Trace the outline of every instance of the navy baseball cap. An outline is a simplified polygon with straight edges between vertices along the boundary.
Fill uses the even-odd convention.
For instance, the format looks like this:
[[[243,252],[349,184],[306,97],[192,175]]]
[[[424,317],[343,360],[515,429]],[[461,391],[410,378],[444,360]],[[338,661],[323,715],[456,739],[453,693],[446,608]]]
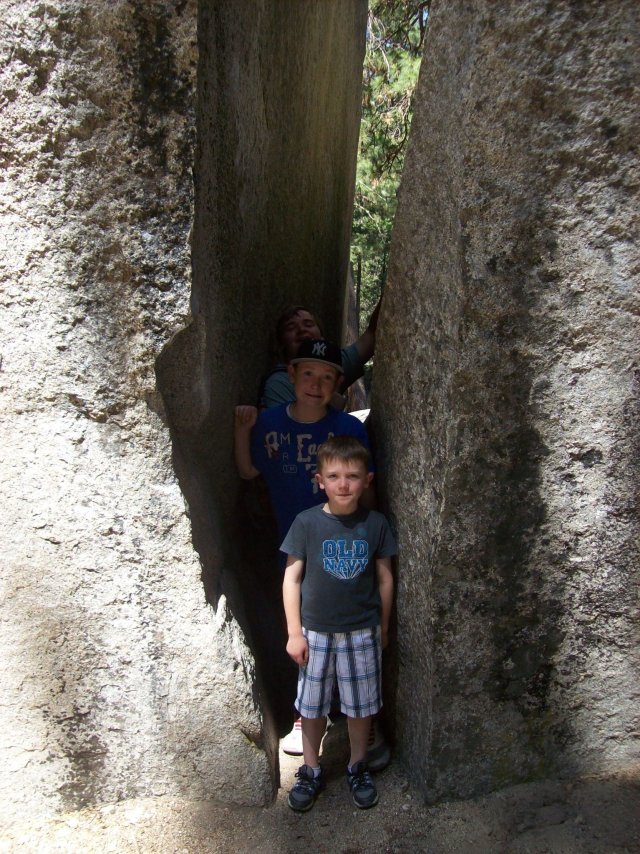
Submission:
[[[336,345],[324,339],[306,339],[302,341],[294,358],[290,360],[290,364],[296,364],[301,362],[312,361],[323,363],[332,366],[341,373],[344,373],[342,365],[341,352],[340,348]]]

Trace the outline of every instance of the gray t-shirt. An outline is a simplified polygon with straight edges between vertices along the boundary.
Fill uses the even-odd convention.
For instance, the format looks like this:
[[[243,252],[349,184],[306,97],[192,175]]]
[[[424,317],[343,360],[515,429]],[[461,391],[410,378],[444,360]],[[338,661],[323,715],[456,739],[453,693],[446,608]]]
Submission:
[[[281,551],[305,560],[305,569],[301,590],[302,603],[301,608],[302,624],[305,628],[321,632],[345,632],[380,624],[381,603],[378,589],[375,559],[396,555],[396,545],[387,521],[381,513],[360,507],[355,513],[347,516],[338,516],[324,511],[321,505],[302,512],[295,519],[281,547]]]

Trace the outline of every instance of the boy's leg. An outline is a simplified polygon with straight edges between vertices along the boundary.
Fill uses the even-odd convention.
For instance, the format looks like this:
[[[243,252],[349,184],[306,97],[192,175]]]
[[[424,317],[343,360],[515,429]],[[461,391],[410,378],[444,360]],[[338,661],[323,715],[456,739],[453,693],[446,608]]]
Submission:
[[[357,762],[366,761],[368,740],[371,725],[372,715],[364,718],[356,718],[348,717],[348,727],[350,746],[351,751],[349,763],[349,767],[353,767]]]
[[[301,716],[302,728],[303,755],[305,764],[311,768],[315,768],[319,767],[319,755],[321,743],[323,737],[326,729],[326,717],[314,718],[308,718]]]
[[[303,746],[305,763],[298,770],[296,774],[297,781],[289,792],[288,799],[288,805],[294,810],[301,812],[311,809],[318,795],[325,786],[318,758],[320,746],[326,725],[326,717],[316,718],[309,718],[301,717]]]
[[[331,689],[335,673],[335,664],[333,650],[333,635],[304,630],[309,646],[309,659],[306,666],[300,668],[296,706],[301,715],[304,763],[296,774],[297,781],[289,792],[288,804],[292,809],[302,812],[311,809],[317,796],[324,787],[324,781],[319,763],[319,754],[321,742],[326,728],[326,716],[330,707]]]
[[[369,773],[366,761],[367,745],[372,716],[363,718],[348,718],[348,724],[351,749],[351,756],[347,771],[347,781],[351,792],[353,803],[361,809],[367,809],[378,804],[378,795],[376,787]]]
[[[337,635],[336,670],[340,695],[341,709],[348,718],[366,719],[370,722],[371,716],[377,714],[381,706],[381,648],[379,627],[371,627]]]
[[[337,670],[342,709],[347,714],[351,751],[350,761],[347,770],[347,779],[354,804],[361,809],[370,808],[378,802],[378,793],[369,773],[366,762],[367,745],[372,717],[379,711],[381,704],[381,654],[380,631],[378,627],[349,632],[340,636],[337,653]]]

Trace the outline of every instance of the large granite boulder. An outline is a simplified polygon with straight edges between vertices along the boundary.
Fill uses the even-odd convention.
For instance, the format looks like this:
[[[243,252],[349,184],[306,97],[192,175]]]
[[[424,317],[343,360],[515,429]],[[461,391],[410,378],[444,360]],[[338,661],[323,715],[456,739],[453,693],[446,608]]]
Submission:
[[[326,308],[333,290],[343,288],[358,125],[358,101],[365,15],[364,3],[304,4],[236,3],[200,3],[200,87],[196,106],[197,2],[88,0],[14,1],[2,5],[0,85],[2,144],[2,343],[1,498],[4,553],[0,725],[0,790],[4,820],[141,795],[170,793],[247,804],[269,803],[277,780],[276,733],[261,697],[229,529],[237,486],[231,460],[231,407],[255,385],[266,356],[269,324],[278,308],[271,287],[277,280],[280,299],[316,298]],[[189,237],[195,219],[193,295]],[[194,214],[193,167],[195,160],[199,211]],[[328,321],[337,329],[340,312],[336,307]]]
[[[224,598],[207,605],[187,510],[173,471],[171,441],[154,375],[155,356],[189,317],[190,263],[188,236],[193,217],[192,178],[196,52],[196,3],[97,2],[5,3],[2,26],[2,170],[3,182],[1,502],[4,550],[0,793],[4,820],[138,795],[177,793],[241,803],[263,803],[271,799],[276,770],[263,734],[263,714],[254,695],[254,660]]]
[[[377,352],[374,387],[377,439],[390,509],[397,527],[401,552],[398,587],[395,720],[399,750],[429,798],[472,793],[546,774],[603,771],[638,761],[639,702],[637,596],[640,532],[638,512],[639,318],[637,223],[638,54],[636,2],[470,3],[433,2],[400,196]]]

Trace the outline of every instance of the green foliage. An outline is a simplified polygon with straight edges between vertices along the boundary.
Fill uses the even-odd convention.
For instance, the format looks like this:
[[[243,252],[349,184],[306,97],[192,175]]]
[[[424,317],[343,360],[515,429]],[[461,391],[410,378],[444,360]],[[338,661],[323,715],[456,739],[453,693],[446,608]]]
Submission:
[[[412,0],[381,0],[371,5],[368,22],[367,43],[363,74],[363,108],[352,233],[351,259],[357,278],[359,262],[361,266],[361,316],[366,321],[378,300],[385,280],[390,237],[397,199],[397,194],[412,115],[411,101],[418,74],[429,3]]]

